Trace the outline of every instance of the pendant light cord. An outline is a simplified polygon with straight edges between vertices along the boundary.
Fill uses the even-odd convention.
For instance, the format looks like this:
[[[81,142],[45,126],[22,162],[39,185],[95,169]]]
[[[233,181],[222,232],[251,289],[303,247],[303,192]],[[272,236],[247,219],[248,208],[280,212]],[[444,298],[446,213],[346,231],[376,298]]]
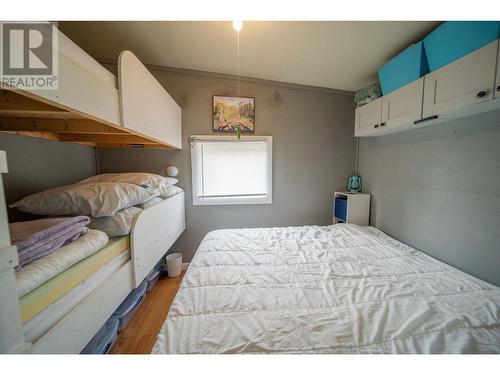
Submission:
[[[237,96],[240,97],[240,33],[241,32],[237,31]]]

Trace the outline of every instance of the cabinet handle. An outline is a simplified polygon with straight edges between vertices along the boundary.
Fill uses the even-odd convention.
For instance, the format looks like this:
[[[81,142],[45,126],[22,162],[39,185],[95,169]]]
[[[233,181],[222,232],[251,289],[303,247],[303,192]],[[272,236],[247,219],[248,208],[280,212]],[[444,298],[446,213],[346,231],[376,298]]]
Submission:
[[[485,91],[482,91],[478,92],[476,96],[478,97],[476,98],[484,98],[482,97],[486,96],[486,92]]]
[[[380,124],[380,127],[384,127],[386,124],[387,123],[383,122]]]
[[[379,126],[379,124],[375,124],[374,127],[374,128],[378,128]]]
[[[414,125],[416,125],[429,121],[433,120],[438,118],[438,115],[433,115],[435,116],[432,116],[422,119],[415,121],[414,120]]]

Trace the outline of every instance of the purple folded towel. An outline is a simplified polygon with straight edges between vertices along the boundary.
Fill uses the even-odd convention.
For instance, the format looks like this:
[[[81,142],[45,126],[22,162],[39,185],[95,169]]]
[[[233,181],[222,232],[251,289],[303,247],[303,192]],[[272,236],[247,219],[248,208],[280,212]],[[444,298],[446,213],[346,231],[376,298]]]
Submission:
[[[88,228],[86,226],[90,221],[87,216],[76,216],[78,217],[60,218],[52,218],[13,223],[9,225],[12,243],[17,245],[19,261],[18,269],[32,262],[49,254],[68,243],[77,240],[79,237],[88,232]]]

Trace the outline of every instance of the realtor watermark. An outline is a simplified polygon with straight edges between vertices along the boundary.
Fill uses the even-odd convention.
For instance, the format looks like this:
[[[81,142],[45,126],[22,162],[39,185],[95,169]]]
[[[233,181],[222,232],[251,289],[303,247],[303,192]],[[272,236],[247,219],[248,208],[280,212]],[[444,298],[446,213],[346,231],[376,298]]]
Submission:
[[[58,89],[58,31],[50,22],[0,22],[0,85],[7,86],[28,90]]]

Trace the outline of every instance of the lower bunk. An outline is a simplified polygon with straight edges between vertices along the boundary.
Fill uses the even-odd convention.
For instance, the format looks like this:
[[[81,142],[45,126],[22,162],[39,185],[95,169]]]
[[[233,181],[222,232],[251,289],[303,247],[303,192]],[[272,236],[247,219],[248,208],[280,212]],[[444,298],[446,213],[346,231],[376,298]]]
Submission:
[[[100,245],[99,233],[107,239],[103,232],[92,230],[73,243],[75,249],[65,250],[66,258],[80,259],[69,267],[63,267],[69,260],[54,253],[19,270],[16,274],[16,279],[25,345],[19,348],[18,352],[31,353],[80,353],[131,293],[141,287],[147,277],[185,228],[184,207],[184,193],[180,193],[143,210],[134,220],[130,235],[113,238],[104,246]],[[90,240],[99,249],[93,250],[77,242],[93,236]]]
[[[21,315],[25,340],[30,343],[34,343],[54,326],[60,320],[102,284],[106,282],[111,276],[130,260],[130,240],[129,235],[117,238],[111,239],[108,244],[93,254],[70,267],[45,282],[20,298]],[[18,291],[22,291],[26,281],[23,273],[17,272]]]
[[[134,289],[133,266],[130,259],[122,265],[72,308],[46,332],[34,342],[28,342],[28,346],[23,352],[30,353],[80,353],[127,296]]]

